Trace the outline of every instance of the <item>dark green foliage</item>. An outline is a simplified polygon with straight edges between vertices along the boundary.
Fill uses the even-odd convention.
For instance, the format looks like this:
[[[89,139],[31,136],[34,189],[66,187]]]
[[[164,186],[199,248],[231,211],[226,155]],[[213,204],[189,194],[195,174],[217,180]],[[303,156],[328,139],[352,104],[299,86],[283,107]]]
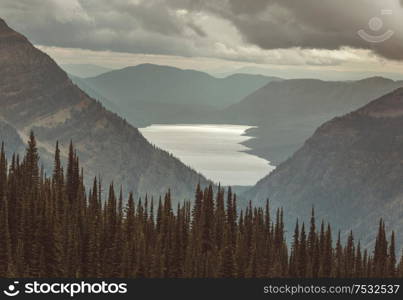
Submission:
[[[21,162],[18,156],[13,156],[10,166],[6,161],[4,147],[0,150],[0,277],[54,277],[93,278],[106,277],[169,278],[200,277],[217,278],[250,277],[393,277],[402,276],[402,261],[397,262],[395,251],[395,233],[387,242],[384,223],[381,219],[373,257],[365,250],[362,254],[360,243],[356,246],[351,232],[344,248],[339,237],[334,249],[332,244],[331,227],[323,223],[317,231],[313,209],[308,234],[305,230],[305,224],[296,224],[291,248],[287,248],[282,208],[278,210],[272,222],[268,200],[265,208],[255,207],[250,202],[246,209],[238,211],[236,205],[236,195],[219,187],[216,192],[211,185],[203,190],[199,184],[196,189],[194,205],[186,201],[173,209],[170,190],[159,202],[154,212],[154,199],[145,198],[134,201],[132,193],[125,201],[121,188],[118,197],[113,182],[109,187],[108,195],[102,199],[102,185],[96,177],[88,194],[84,188],[82,172],[72,143],[70,147],[66,178],[61,164],[59,147],[56,143],[54,171],[49,179],[38,168],[39,159],[34,135],[31,134],[25,157]]]

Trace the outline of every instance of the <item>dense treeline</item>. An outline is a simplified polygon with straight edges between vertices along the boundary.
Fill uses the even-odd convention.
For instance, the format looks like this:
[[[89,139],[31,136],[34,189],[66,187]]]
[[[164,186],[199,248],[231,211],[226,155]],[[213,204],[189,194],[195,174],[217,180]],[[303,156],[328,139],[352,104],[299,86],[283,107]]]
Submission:
[[[334,242],[330,225],[322,223],[317,229],[313,210],[309,227],[297,222],[291,247],[286,246],[282,210],[277,210],[275,218],[271,219],[269,203],[263,208],[250,205],[242,212],[237,209],[236,197],[230,189],[226,192],[220,187],[215,194],[212,187],[205,188],[197,187],[193,205],[187,201],[175,208],[171,207],[170,191],[156,202],[147,198],[135,202],[131,194],[125,202],[121,191],[117,197],[113,183],[109,187],[108,195],[103,196],[101,183],[95,177],[92,189],[86,193],[77,155],[70,144],[66,173],[61,165],[59,148],[56,144],[54,171],[49,178],[39,167],[39,159],[34,134],[31,135],[25,156],[22,160],[15,154],[9,164],[1,147],[0,162],[0,277],[222,277],[403,277],[403,262],[397,263],[394,232],[387,240],[384,223],[381,219],[374,251],[361,250],[360,243],[355,242],[351,232],[344,246],[339,235]]]

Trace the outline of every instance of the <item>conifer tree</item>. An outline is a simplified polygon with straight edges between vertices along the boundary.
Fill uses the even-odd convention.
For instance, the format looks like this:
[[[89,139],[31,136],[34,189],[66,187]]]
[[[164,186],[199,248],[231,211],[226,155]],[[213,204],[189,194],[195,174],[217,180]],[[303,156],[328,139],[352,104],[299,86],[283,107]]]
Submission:
[[[0,277],[7,277],[11,275],[12,264],[11,247],[11,242],[9,230],[8,215],[8,207],[7,202],[4,195],[0,204],[0,262]]]
[[[224,278],[231,278],[236,276],[236,271],[234,255],[234,251],[230,237],[230,231],[227,224],[224,229],[224,243],[221,251],[220,260],[220,264],[219,277]]]
[[[343,277],[345,276],[344,269],[344,264],[343,251],[341,243],[341,233],[339,230],[338,234],[338,238],[336,243],[335,256],[335,261],[334,276],[337,278]]]
[[[394,231],[392,231],[391,236],[389,249],[388,262],[387,267],[388,265],[388,272],[387,276],[392,277],[392,278],[395,277],[396,271],[396,262],[395,243],[395,236]]]
[[[302,225],[300,237],[299,242],[298,264],[298,275],[303,278],[306,276],[307,264],[307,252],[306,239],[305,228],[305,224],[303,223]]]
[[[347,278],[353,277],[354,271],[354,261],[355,253],[354,255],[355,250],[354,243],[354,239],[352,231],[350,231],[350,233],[348,237],[346,246],[344,251],[345,255],[344,264],[344,272],[343,272]]]
[[[327,278],[331,277],[332,272],[334,267],[333,264],[333,258],[332,237],[330,224],[328,224],[324,239],[321,260],[321,272],[320,277],[324,277]]]
[[[5,155],[4,144],[4,143],[1,144],[0,157],[0,201],[6,201],[5,197],[7,192],[7,163]]]
[[[373,269],[374,275],[378,277],[382,277],[384,276],[386,272],[388,249],[385,230],[385,225],[382,219],[381,219],[379,223],[378,234],[376,238],[374,253],[373,264]]]
[[[297,267],[299,259],[299,234],[300,236],[299,229],[299,225],[298,218],[295,226],[293,238],[293,242],[290,257],[290,264],[289,275],[292,277],[298,277],[298,271]]]
[[[362,276],[362,264],[361,247],[360,243],[359,241],[356,250],[356,252],[354,266],[354,276],[352,276],[357,278]]]

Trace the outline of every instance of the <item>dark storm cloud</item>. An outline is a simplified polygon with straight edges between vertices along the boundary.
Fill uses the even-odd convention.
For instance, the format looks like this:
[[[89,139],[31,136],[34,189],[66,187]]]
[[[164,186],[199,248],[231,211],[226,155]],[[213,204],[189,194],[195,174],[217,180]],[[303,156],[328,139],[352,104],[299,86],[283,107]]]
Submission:
[[[263,49],[281,49],[295,47],[332,50],[347,47],[369,49],[384,57],[392,59],[403,59],[403,35],[402,31],[403,15],[403,0],[387,0],[381,1],[365,0],[250,0],[74,0],[0,0],[0,17],[4,17],[12,26],[26,34],[36,43],[49,46],[76,47],[97,50],[107,50],[136,53],[169,54],[190,56],[195,55],[215,55],[208,51],[210,46],[221,40],[211,40],[208,31],[193,17],[199,13],[214,16],[227,21],[237,29],[245,43],[255,45]],[[393,31],[393,36],[382,43],[374,43],[359,37],[357,32],[361,29],[376,37],[389,30]],[[383,27],[376,31],[369,28],[369,20],[374,17],[379,17],[383,22]],[[392,15],[381,15],[383,9],[392,9]],[[215,30],[220,33],[221,28]],[[224,39],[226,33],[222,33]]]
[[[387,58],[396,59],[403,59],[403,35],[402,31],[403,19],[403,9],[397,0],[376,1],[370,0],[339,1],[329,0],[256,0],[250,1],[234,0],[222,1],[220,5],[214,4],[214,1],[206,1],[204,8],[231,21],[241,33],[246,41],[265,49],[287,48],[292,47],[330,49],[338,49],[344,46],[356,48],[370,49]],[[357,33],[361,29],[376,37],[391,29],[395,33],[391,38],[381,43],[374,43],[359,37]],[[382,28],[377,31],[371,30],[368,24],[372,17],[379,17],[383,23]],[[391,10],[392,14],[381,15],[384,9]]]

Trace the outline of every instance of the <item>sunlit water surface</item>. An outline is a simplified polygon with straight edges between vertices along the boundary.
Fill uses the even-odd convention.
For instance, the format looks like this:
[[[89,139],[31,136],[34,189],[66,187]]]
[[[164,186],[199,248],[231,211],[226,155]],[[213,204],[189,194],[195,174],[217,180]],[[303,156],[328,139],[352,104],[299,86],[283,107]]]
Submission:
[[[239,143],[251,138],[243,135],[250,126],[235,125],[195,124],[161,125],[157,123],[148,127],[140,128],[141,133],[152,143],[158,147],[171,153],[187,165],[193,168],[215,182],[219,182],[223,185],[252,185],[274,169],[268,161],[253,155],[243,152],[249,148]]]

